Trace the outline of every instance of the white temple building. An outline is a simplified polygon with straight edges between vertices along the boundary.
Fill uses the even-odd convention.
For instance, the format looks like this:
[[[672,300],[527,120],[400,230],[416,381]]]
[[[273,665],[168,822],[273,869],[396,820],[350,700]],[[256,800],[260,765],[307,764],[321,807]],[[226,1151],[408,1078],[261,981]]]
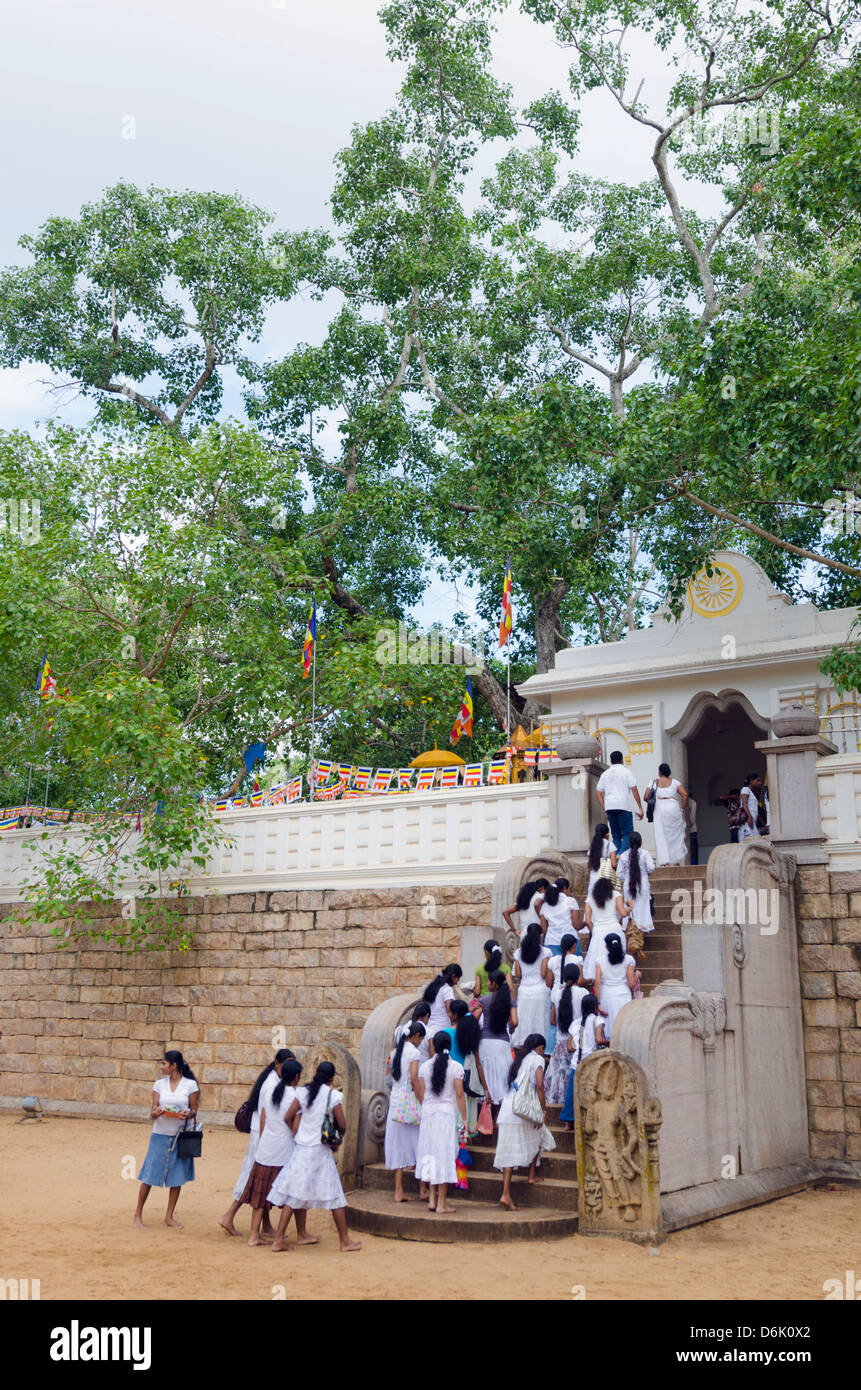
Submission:
[[[787,706],[801,703],[818,711],[823,735],[833,741],[840,753],[858,753],[860,720],[857,695],[840,696],[819,668],[823,657],[847,639],[859,614],[855,607],[822,612],[812,603],[794,604],[774,587],[758,563],[740,553],[722,550],[714,556],[711,578],[703,569],[689,584],[682,613],[678,621],[659,608],[649,628],[632,631],[620,642],[568,648],[557,654],[554,670],[532,677],[517,687],[520,693],[546,707],[550,713],[543,725],[552,742],[581,723],[601,739],[605,761],[618,748],[633,771],[641,797],[664,760],[695,798],[701,863],[714,846],[729,841],[726,810],[711,803],[756,770],[765,775],[765,758],[753,745],[770,736],[772,717]],[[653,848],[651,825],[634,821],[649,848]]]

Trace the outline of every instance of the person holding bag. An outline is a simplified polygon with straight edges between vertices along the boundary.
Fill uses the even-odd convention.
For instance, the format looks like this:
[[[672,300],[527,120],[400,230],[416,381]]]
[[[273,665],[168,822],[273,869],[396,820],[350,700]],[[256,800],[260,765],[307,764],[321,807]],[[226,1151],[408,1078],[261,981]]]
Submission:
[[[234,1123],[239,1132],[248,1133],[249,1137],[245,1155],[238,1179],[233,1191],[233,1198],[230,1206],[220,1220],[220,1226],[230,1236],[240,1235],[233,1222],[242,1202],[242,1197],[253,1166],[260,1137],[260,1116],[266,1102],[279,1082],[282,1064],[295,1058],[293,1052],[286,1047],[276,1053],[273,1061],[269,1063],[257,1077],[249,1097],[238,1110]],[[265,1210],[261,1230],[264,1235],[274,1235],[269,1220],[269,1212]]]
[[[544,1087],[545,1037],[533,1032],[516,1051],[509,1073],[509,1087],[498,1116],[498,1141],[493,1163],[503,1174],[503,1190],[499,1201],[502,1206],[512,1211],[518,1209],[511,1196],[511,1178],[514,1167],[529,1166],[528,1183],[542,1182],[534,1173],[542,1152],[552,1151],[557,1146],[546,1124],[546,1107]]]
[[[392,1057],[392,1088],[387,1116],[385,1136],[385,1167],[395,1173],[394,1201],[398,1203],[414,1200],[403,1191],[403,1169],[415,1169],[418,1132],[421,1116],[421,1108],[416,1092],[420,1059],[420,1044],[425,1035],[425,1028],[421,1022],[410,1020],[400,1028],[400,1037]]]
[[[153,1123],[148,1150],[138,1178],[141,1184],[133,1226],[143,1230],[142,1211],[152,1186],[170,1188],[164,1225],[180,1229],[182,1225],[174,1217],[181,1186],[195,1179],[194,1158],[182,1156],[178,1150],[179,1135],[188,1119],[198,1115],[199,1087],[194,1074],[178,1050],[168,1050],[163,1055],[160,1078],[154,1082],[150,1115]]]
[[[361,1249],[361,1242],[350,1241],[344,1210],[347,1204],[330,1143],[335,1141],[329,1132],[334,1128],[342,1135],[346,1129],[342,1093],[331,1086],[336,1068],[329,1061],[318,1065],[310,1085],[299,1088],[284,1118],[293,1129],[295,1142],[291,1157],[274,1183],[267,1199],[272,1206],[281,1206],[282,1213],[272,1251],[278,1253],[286,1251],[285,1233],[293,1212],[312,1209],[330,1210],[338,1233],[341,1252],[349,1252]],[[312,1243],[313,1238],[299,1235],[298,1244]]]

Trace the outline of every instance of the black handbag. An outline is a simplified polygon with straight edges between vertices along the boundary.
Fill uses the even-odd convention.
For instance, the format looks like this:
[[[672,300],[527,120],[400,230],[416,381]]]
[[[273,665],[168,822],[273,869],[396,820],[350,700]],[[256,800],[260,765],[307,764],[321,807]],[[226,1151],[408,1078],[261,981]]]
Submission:
[[[250,1134],[252,1125],[253,1111],[249,1101],[244,1101],[235,1114],[234,1123],[236,1130],[242,1133]]]
[[[332,1150],[337,1149],[343,1141],[343,1135],[336,1123],[332,1114],[331,1106],[329,1102],[321,1127],[321,1142]],[[330,1101],[331,1103],[331,1087],[330,1089]]]
[[[655,813],[656,793],[656,784],[654,782],[645,797],[646,811],[646,817],[648,822],[653,822]]]
[[[202,1154],[202,1129],[197,1126],[195,1117],[193,1115],[186,1118],[182,1128],[178,1133],[176,1137],[177,1155],[182,1158],[199,1158]],[[193,1127],[188,1129],[190,1120]]]

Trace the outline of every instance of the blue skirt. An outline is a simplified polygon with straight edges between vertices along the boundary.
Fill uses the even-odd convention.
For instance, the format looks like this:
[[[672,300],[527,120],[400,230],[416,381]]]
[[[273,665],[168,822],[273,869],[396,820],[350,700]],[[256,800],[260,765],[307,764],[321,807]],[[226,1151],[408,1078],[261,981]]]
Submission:
[[[566,1091],[564,1103],[560,1112],[559,1118],[561,1122],[573,1123],[575,1120],[573,1096],[574,1098],[574,1080],[576,1067],[572,1066]]]
[[[194,1159],[179,1157],[175,1141],[176,1137],[152,1132],[147,1153],[138,1177],[139,1181],[150,1186],[161,1187],[178,1187],[195,1180]]]

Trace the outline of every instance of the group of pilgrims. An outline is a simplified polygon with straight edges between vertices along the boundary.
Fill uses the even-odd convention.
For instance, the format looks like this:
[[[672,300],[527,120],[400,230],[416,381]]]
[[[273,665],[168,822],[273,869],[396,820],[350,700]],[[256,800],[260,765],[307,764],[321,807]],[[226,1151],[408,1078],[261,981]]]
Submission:
[[[574,1128],[574,1075],[582,1059],[609,1043],[617,1014],[640,990],[635,954],[642,962],[644,938],[651,932],[650,877],[656,865],[635,831],[619,855],[606,823],[596,827],[588,855],[589,881],[583,913],[565,878],[527,882],[503,916],[521,940],[509,967],[495,938],[486,941],[469,998],[458,997],[462,966],[449,963],[428,985],[408,1021],[397,1029],[389,1062],[391,1088],[385,1136],[385,1164],[394,1174],[394,1202],[414,1200],[403,1188],[403,1171],[413,1171],[432,1213],[449,1213],[448,1189],[457,1182],[458,1151],[475,1133],[496,1134],[494,1167],[502,1173],[501,1206],[516,1211],[510,1185],[514,1169],[527,1167],[529,1183],[539,1182],[541,1155],[557,1147],[546,1122],[546,1105],[561,1105],[560,1120],[569,1130]],[[334,1088],[335,1066],[320,1062],[309,1082],[303,1082],[303,1068],[290,1049],[282,1048],[260,1074],[243,1109],[250,1122],[248,1145],[230,1205],[219,1224],[230,1236],[240,1235],[233,1221],[243,1204],[251,1208],[250,1246],[271,1242],[273,1252],[287,1251],[287,1229],[294,1216],[297,1245],[318,1243],[305,1229],[308,1209],[331,1210],[342,1252],[361,1248],[348,1234],[345,1198],[333,1151],[346,1129],[343,1093]],[[165,1225],[180,1226],[174,1214],[182,1185],[194,1179],[194,1159],[179,1153],[178,1134],[198,1113],[200,1091],[196,1077],[179,1050],[166,1051],[151,1099],[152,1134],[141,1172],[135,1226],[142,1227],[143,1207],[153,1186],[169,1188]],[[271,1208],[281,1209],[277,1230],[271,1222]]]
[[[640,973],[645,937],[653,930],[650,879],[656,865],[637,832],[630,833],[628,848],[619,855],[606,824],[597,825],[588,854],[589,879],[584,912],[571,893],[567,878],[527,882],[503,916],[521,940],[509,967],[496,939],[484,942],[484,963],[477,969],[470,999],[456,996],[464,972],[458,963],[449,964],[429,983],[409,1020],[398,1028],[389,1062],[391,1091],[385,1138],[385,1164],[394,1174],[394,1202],[413,1200],[403,1187],[403,1171],[413,1171],[431,1212],[448,1213],[447,1191],[457,1180],[457,1158],[461,1146],[478,1132],[497,1134],[493,1166],[502,1173],[501,1206],[515,1211],[510,1182],[515,1169],[527,1167],[529,1183],[543,1181],[537,1172],[542,1155],[557,1147],[546,1122],[547,1105],[561,1105],[560,1120],[568,1131],[574,1128],[574,1076],[581,1059],[609,1044],[615,1019],[626,1003],[640,994]]]

